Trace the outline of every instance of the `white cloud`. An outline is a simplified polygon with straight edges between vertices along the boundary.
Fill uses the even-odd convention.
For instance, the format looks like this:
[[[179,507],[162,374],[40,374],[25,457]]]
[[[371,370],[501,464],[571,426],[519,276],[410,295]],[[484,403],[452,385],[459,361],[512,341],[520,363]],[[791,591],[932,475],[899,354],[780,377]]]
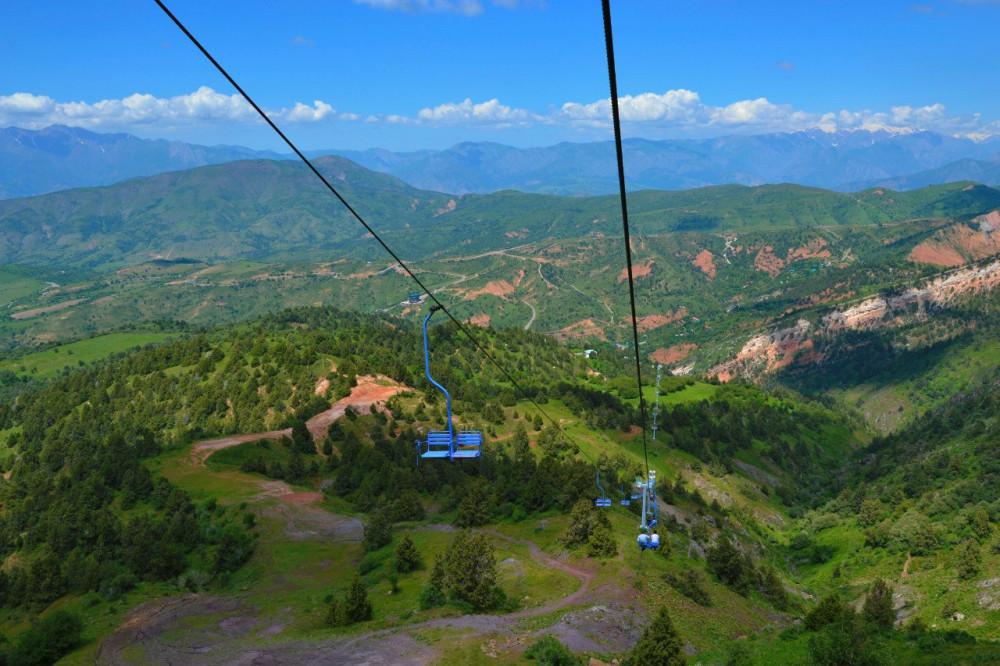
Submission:
[[[425,124],[450,124],[497,125],[506,126],[529,123],[542,120],[542,117],[523,109],[514,108],[501,104],[496,98],[480,103],[474,103],[469,97],[458,103],[445,103],[434,107],[421,109],[416,116],[416,121]]]
[[[631,135],[652,137],[703,136],[743,133],[785,132],[812,129],[827,131],[858,129],[903,132],[929,130],[949,135],[981,139],[1000,135],[1000,121],[984,119],[980,114],[951,115],[943,104],[935,103],[921,106],[899,105],[884,111],[842,109],[817,112],[803,110],[762,97],[735,101],[722,105],[707,104],[696,91],[677,89],[660,93],[650,92],[620,97],[619,104],[623,123]],[[60,102],[48,96],[22,92],[0,95],[0,126],[13,125],[32,129],[60,123],[99,130],[133,131],[227,124],[252,124],[261,122],[255,112],[237,94],[227,95],[203,86],[192,93],[164,98],[142,93],[94,102]],[[322,100],[266,110],[275,121],[291,124],[313,124],[339,122],[436,127],[458,127],[503,129],[545,125],[580,130],[583,137],[588,129],[610,128],[610,100],[606,98],[588,102],[567,102],[546,113],[506,105],[496,98],[478,102],[468,98],[419,109],[415,114],[342,112]]]
[[[224,122],[247,123],[261,122],[256,113],[238,94],[226,95],[203,85],[192,93],[162,99],[150,94],[136,93],[120,99],[108,99],[95,102],[58,102],[47,96],[22,92],[0,97],[0,125],[14,125],[31,128],[62,124],[97,129],[127,129],[155,124],[170,127]],[[292,107],[268,111],[272,118],[292,123],[316,122],[335,119],[356,120],[356,115],[348,113],[338,114],[331,105],[316,99],[311,106],[297,101]]]
[[[300,102],[295,104],[291,109],[280,112],[277,115],[290,122],[315,122],[323,120],[334,114],[334,110],[332,106],[320,100],[315,100],[312,106],[307,105]],[[342,114],[343,117],[350,114]]]
[[[1000,133],[1000,122],[984,123],[980,115],[950,116],[944,105],[937,103],[924,106],[896,106],[885,112],[842,110],[822,112],[805,111],[786,104],[777,104],[763,97],[736,101],[722,106],[706,105],[696,92],[682,89],[619,97],[619,105],[622,123],[641,133],[644,127],[650,134],[669,132],[679,135],[690,134],[694,135],[748,132],[783,132],[818,129],[828,132],[853,129],[882,130],[901,132],[927,130],[958,136],[978,136]],[[610,127],[610,100],[606,98],[589,103],[567,102],[551,118],[555,121],[581,127]]]

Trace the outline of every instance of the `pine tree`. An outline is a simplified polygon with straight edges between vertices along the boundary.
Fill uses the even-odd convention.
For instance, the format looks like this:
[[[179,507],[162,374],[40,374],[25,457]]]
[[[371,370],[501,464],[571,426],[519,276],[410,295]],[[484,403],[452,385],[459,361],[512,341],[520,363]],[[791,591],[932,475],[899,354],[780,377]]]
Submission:
[[[892,590],[888,584],[881,579],[876,579],[872,584],[868,592],[863,608],[862,615],[866,624],[881,629],[891,629],[895,621],[895,612],[893,607]]]
[[[408,573],[420,568],[422,564],[421,558],[418,550],[409,535],[406,535],[396,549],[395,570],[401,573]]]
[[[570,521],[565,538],[568,546],[573,546],[583,544],[589,541],[592,528],[592,522],[593,505],[588,499],[580,499],[574,505],[571,510],[570,517]]]
[[[455,523],[459,527],[477,527],[487,524],[490,518],[491,498],[488,490],[484,483],[473,483],[459,505]]]
[[[673,625],[666,608],[661,607],[657,616],[652,623],[644,632],[642,636],[625,661],[625,666],[684,666],[687,662],[683,652],[683,642]]]
[[[446,600],[444,591],[445,583],[444,557],[436,557],[428,583],[421,592],[419,602],[421,610],[425,610],[443,605]]]
[[[599,523],[592,531],[590,535],[588,547],[588,555],[592,557],[609,558],[617,555],[617,543],[614,539],[610,528],[607,524]]]
[[[347,623],[353,623],[365,621],[372,619],[372,606],[368,598],[367,590],[360,577],[356,574],[348,591],[343,603],[343,613]]]
[[[303,454],[314,454],[316,450],[315,444],[311,434],[308,429],[304,420],[296,420],[292,427],[292,436],[291,440],[293,449]]]
[[[980,573],[981,565],[980,545],[974,539],[967,540],[959,554],[958,574],[963,579],[971,579]]]
[[[391,542],[391,524],[386,511],[380,507],[372,512],[369,516],[369,520],[365,523],[364,530],[363,547],[366,552],[377,550]]]
[[[492,545],[484,535],[464,530],[456,535],[445,556],[445,589],[450,597],[469,604],[479,610],[496,607],[502,594],[496,584],[497,577],[495,553]]]

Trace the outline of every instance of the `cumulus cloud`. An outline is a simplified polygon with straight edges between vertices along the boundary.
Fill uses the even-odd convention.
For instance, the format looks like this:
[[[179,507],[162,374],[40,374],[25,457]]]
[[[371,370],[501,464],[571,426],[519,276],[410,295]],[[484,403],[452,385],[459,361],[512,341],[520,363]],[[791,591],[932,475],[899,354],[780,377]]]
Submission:
[[[900,105],[881,111],[843,109],[824,111],[808,111],[760,97],[716,105],[706,103],[697,92],[685,89],[620,96],[619,103],[623,123],[632,134],[651,138],[669,136],[704,136],[743,133],[784,132],[817,129],[829,132],[854,129],[906,132],[925,130],[977,139],[1000,136],[1000,121],[984,119],[980,114],[951,115],[943,104]],[[60,102],[48,96],[22,92],[0,95],[0,126],[12,125],[36,129],[55,123],[101,130],[134,130],[165,129],[223,123],[258,124],[260,119],[238,94],[227,95],[203,86],[192,93],[166,98],[138,92],[123,98],[88,102]],[[610,99],[604,98],[589,102],[567,102],[545,113],[506,105],[496,98],[479,101],[468,98],[419,109],[415,114],[341,112],[322,100],[266,110],[275,121],[292,124],[313,124],[339,122],[373,124],[504,129],[547,125],[584,131],[610,128]]]
[[[790,105],[775,103],[764,97],[736,101],[722,106],[706,104],[695,91],[678,89],[664,92],[621,96],[618,101],[623,124],[631,124],[633,129],[672,131],[676,134],[734,133],[743,132],[783,132],[816,129],[827,131],[858,129],[903,132],[927,130],[953,135],[977,138],[1000,133],[999,122],[985,123],[979,114],[956,116],[949,115],[945,106],[939,103],[922,106],[895,106],[886,111],[846,110],[814,112],[797,109]],[[610,98],[587,103],[566,102],[553,117],[554,121],[582,127],[610,126]]]
[[[192,93],[165,98],[143,93],[136,93],[120,99],[108,99],[95,102],[58,102],[48,96],[22,92],[0,97],[0,125],[14,125],[31,128],[62,124],[97,129],[125,129],[151,125],[178,126],[224,122],[247,123],[261,122],[250,106],[238,94],[226,95],[204,85]],[[292,107],[267,111],[273,118],[292,123],[307,123],[333,119],[356,120],[356,115],[348,113],[338,114],[331,105],[316,99],[311,106],[297,101]]]
[[[420,123],[431,124],[453,124],[498,125],[502,126],[523,125],[542,120],[542,117],[523,109],[514,108],[501,104],[496,98],[480,103],[474,103],[469,97],[461,102],[455,103],[445,103],[434,107],[424,108],[418,111],[415,120]]]

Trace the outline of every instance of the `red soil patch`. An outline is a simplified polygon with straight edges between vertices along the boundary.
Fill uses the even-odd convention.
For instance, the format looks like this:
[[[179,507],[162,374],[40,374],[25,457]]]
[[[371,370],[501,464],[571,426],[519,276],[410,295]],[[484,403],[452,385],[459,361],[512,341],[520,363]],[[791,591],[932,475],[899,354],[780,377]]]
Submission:
[[[778,276],[785,265],[784,261],[774,254],[772,246],[767,245],[756,254],[754,263],[756,270],[767,273],[772,277]]]
[[[675,312],[669,312],[665,315],[657,314],[640,317],[637,321],[637,326],[640,333],[644,333],[681,320],[688,314],[687,308],[683,306]]]
[[[915,246],[908,257],[911,261],[945,267],[956,267],[971,261],[976,261],[1000,253],[1000,211],[994,211],[985,215],[980,216],[971,221],[979,228],[974,228],[965,224],[954,224],[935,233],[933,237]]]
[[[323,497],[322,493],[316,492],[298,492],[284,495],[280,497],[281,500],[288,503],[302,505],[315,503],[321,500]]]
[[[916,263],[921,263],[944,267],[955,267],[965,264],[965,259],[954,247],[950,247],[937,242],[929,241],[924,241],[913,248],[908,256],[909,260]]]
[[[795,261],[817,258],[828,258],[831,256],[830,251],[826,249],[827,243],[826,239],[819,237],[798,248],[790,249],[787,254],[786,263],[791,263]]]
[[[482,327],[489,327],[491,323],[491,316],[485,313],[480,313],[468,319],[468,322],[474,325]]]
[[[319,443],[325,438],[332,423],[344,415],[348,406],[360,413],[369,413],[373,408],[399,393],[410,390],[407,386],[399,384],[384,376],[372,376],[362,375],[357,377],[357,384],[352,390],[351,394],[334,403],[331,408],[314,416],[307,421],[307,427],[315,442]],[[291,436],[291,427],[282,430],[236,435],[198,442],[193,445],[190,456],[193,464],[202,465],[215,452],[244,443],[266,439],[275,440]]]
[[[351,279],[355,280],[366,279],[375,276],[377,273],[374,271],[365,271],[363,272],[355,273],[345,276],[345,279]]]
[[[342,417],[348,406],[360,413],[369,413],[379,404],[383,403],[396,394],[409,390],[406,386],[396,383],[385,376],[374,376],[358,375],[357,380],[357,385],[352,389],[351,394],[334,403],[331,408],[307,420],[307,427],[316,442],[320,442],[325,438],[328,431],[333,422]]]
[[[515,291],[516,287],[507,280],[489,281],[485,286],[479,289],[467,292],[464,297],[465,301],[473,300],[484,295],[492,295],[504,299]]]
[[[604,331],[593,319],[585,319],[569,325],[555,332],[553,336],[558,340],[596,338],[604,341],[608,340]]]
[[[812,240],[800,247],[788,249],[785,259],[777,257],[772,246],[767,245],[757,252],[754,263],[756,270],[768,273],[772,278],[777,277],[785,266],[797,261],[820,258],[825,259],[831,257],[830,251],[826,249],[827,243],[826,239],[820,237]]]
[[[652,272],[654,261],[649,259],[646,263],[633,264],[633,277],[637,280],[649,276]],[[621,272],[618,277],[618,284],[622,283],[628,280],[628,276],[627,267],[621,270]]]
[[[717,270],[712,253],[706,249],[701,251],[692,262],[692,264],[703,272],[707,276],[712,280],[716,276]]]
[[[660,348],[653,352],[649,357],[652,361],[665,365],[676,363],[684,359],[697,349],[698,345],[691,343],[683,343],[666,348]]]

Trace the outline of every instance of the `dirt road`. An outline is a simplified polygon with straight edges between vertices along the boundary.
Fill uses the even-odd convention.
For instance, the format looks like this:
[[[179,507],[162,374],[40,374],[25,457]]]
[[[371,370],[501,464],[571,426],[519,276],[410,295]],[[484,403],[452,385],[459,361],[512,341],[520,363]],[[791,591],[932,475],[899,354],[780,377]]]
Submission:
[[[365,376],[357,376],[357,384],[349,395],[339,400],[328,409],[314,416],[307,421],[307,427],[318,447],[326,436],[333,422],[342,417],[349,406],[359,413],[369,413],[376,405],[380,405],[395,395],[411,389],[383,376]],[[275,440],[291,436],[291,427],[281,430],[235,435],[197,442],[191,447],[191,463],[202,465],[215,452],[244,443],[262,440]]]

